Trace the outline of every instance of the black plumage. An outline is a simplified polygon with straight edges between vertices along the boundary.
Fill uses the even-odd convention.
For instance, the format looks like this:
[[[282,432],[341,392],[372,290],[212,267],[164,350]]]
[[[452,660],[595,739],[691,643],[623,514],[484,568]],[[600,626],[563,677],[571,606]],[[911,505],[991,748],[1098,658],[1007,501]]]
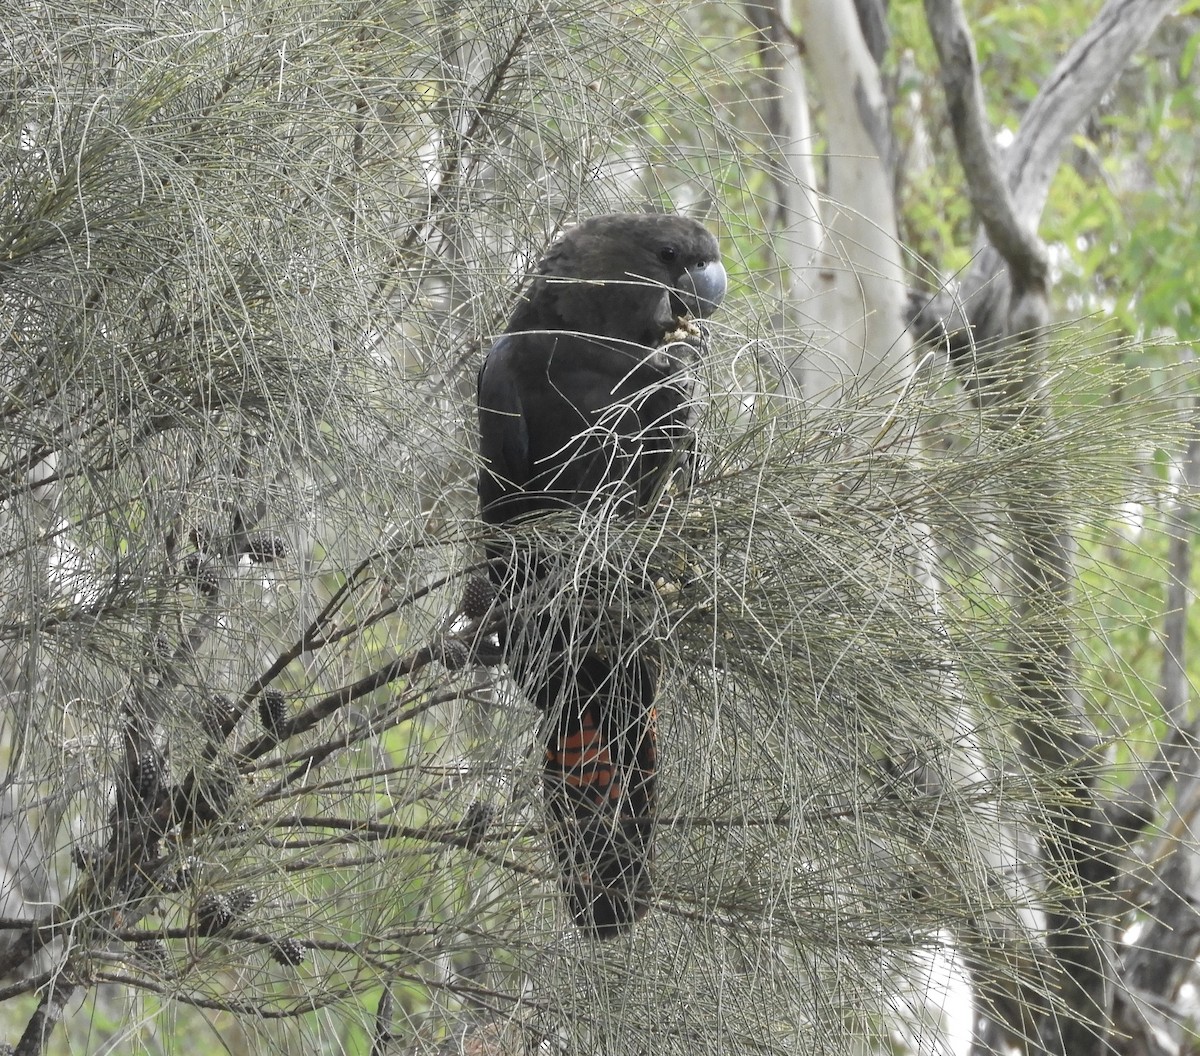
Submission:
[[[483,520],[500,525],[556,510],[582,508],[599,517],[627,517],[653,501],[689,448],[693,400],[691,367],[704,344],[700,320],[718,307],[727,286],[717,241],[700,222],[673,215],[608,214],[582,222],[549,248],[505,332],[491,347],[478,376],[478,399],[482,462],[478,486]],[[553,843],[576,923],[600,937],[618,934],[646,913],[656,779],[654,712],[658,663],[651,636],[635,631],[603,601],[570,613],[530,601],[547,574],[551,555],[518,553],[499,543],[489,548],[491,579],[514,600],[505,656],[517,684],[545,714],[546,749],[543,781]]]

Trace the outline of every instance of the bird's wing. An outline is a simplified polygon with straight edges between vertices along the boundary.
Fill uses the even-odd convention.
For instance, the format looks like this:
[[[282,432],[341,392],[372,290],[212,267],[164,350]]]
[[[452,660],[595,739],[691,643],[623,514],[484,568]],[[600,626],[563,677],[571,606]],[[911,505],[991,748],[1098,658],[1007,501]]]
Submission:
[[[477,387],[481,453],[483,461],[479,482],[479,492],[484,516],[503,496],[521,491],[531,477],[528,427],[519,389],[519,373],[513,360],[519,351],[522,334],[505,334],[498,339],[487,354],[478,374]]]

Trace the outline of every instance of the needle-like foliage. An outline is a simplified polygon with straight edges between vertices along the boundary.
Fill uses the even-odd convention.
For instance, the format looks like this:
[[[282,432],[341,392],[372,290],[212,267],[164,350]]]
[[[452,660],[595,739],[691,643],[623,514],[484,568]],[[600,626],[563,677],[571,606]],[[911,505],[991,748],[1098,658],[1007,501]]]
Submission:
[[[663,646],[659,714],[662,780],[650,914],[629,939],[600,946],[576,932],[563,904],[537,794],[536,714],[506,680],[495,636],[510,614],[477,585],[485,531],[473,507],[474,443],[468,421],[474,371],[537,253],[569,218],[645,202],[636,167],[659,150],[675,165],[659,205],[703,206],[722,189],[713,167],[656,142],[631,99],[658,104],[663,81],[682,81],[674,27],[605,4],[377,3],[13,5],[0,18],[0,751],[6,775],[1,820],[25,859],[0,877],[0,1021],[24,1054],[49,1051],[57,1021],[87,1051],[136,1051],[150,1033],[170,1033],[169,1051],[424,1051],[720,1054],[867,1050],[910,1013],[908,984],[949,936],[974,935],[1012,969],[991,986],[1054,999],[1039,975],[1037,890],[1017,833],[1058,810],[1054,775],[1026,773],[1013,746],[1012,607],[1020,571],[1006,559],[1007,511],[1050,501],[1072,523],[1100,524],[1148,424],[1104,400],[1106,350],[1088,335],[1064,334],[1052,388],[1063,413],[992,429],[927,362],[901,396],[821,409],[791,394],[784,367],[799,343],[750,287],[713,328],[693,480],[636,517],[564,514],[512,529],[562,557],[531,604],[599,607]],[[703,113],[712,100],[678,93],[670,111]]]

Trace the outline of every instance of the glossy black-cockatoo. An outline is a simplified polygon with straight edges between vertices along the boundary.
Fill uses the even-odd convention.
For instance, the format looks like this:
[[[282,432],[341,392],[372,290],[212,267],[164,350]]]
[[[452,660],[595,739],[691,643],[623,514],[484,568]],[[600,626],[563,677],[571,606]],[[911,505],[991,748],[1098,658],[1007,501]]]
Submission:
[[[694,409],[692,368],[704,342],[700,321],[721,304],[727,281],[715,237],[695,220],[673,215],[611,214],[585,220],[549,247],[502,336],[491,346],[478,376],[478,402],[482,460],[478,488],[483,519],[491,524],[507,524],[558,509],[586,508],[597,517],[628,518],[654,500],[691,445],[690,422]],[[543,786],[553,844],[576,924],[601,938],[619,934],[646,913],[656,785],[654,708],[658,663],[651,636],[631,634],[606,603],[573,614],[527,602],[545,578],[546,554],[523,554],[499,544],[489,548],[490,575],[513,604],[505,646],[510,673],[544,715],[545,747]]]

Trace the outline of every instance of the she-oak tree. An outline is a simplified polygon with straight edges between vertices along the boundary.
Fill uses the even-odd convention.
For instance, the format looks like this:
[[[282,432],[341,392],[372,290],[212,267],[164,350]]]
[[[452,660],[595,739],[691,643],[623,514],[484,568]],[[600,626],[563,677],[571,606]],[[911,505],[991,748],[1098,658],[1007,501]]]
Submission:
[[[18,1052],[48,1052],[58,1037],[100,1052],[145,1047],[152,1023],[177,1018],[176,1051],[229,1048],[712,1053],[934,1049],[941,1034],[921,1033],[929,946],[952,941],[973,973],[979,1051],[1007,1043],[1034,1052],[1178,1052],[1189,1022],[1177,999],[1194,954],[1184,898],[1194,789],[1180,781],[1151,873],[1130,869],[1191,746],[1186,705],[1170,709],[1162,756],[1118,796],[1081,711],[1067,534],[1127,496],[1126,465],[1152,431],[1151,408],[1099,402],[1085,339],[1054,342],[1035,223],[1067,139],[1168,8],[1111,2],[1047,80],[1001,162],[992,153],[962,11],[928,4],[955,142],[988,246],[945,296],[910,299],[889,131],[886,19],[871,3],[686,11],[671,23],[634,6],[382,2],[204,8],[26,6],[3,14],[1,320],[5,870],[0,998]],[[647,202],[718,219],[735,282],[703,371],[709,394],[692,490],[631,523],[571,517],[536,529],[619,599],[633,572],[651,579],[663,638],[661,801],[651,911],[627,943],[597,949],[573,931],[559,895],[528,751],[537,721],[489,652],[496,611],[459,612],[486,534],[472,516],[473,440],[461,427],[482,346],[506,319],[529,264],[566,222]],[[1109,896],[1137,900],[1142,939],[1123,949],[1114,934]],[[933,335],[969,398],[947,389],[926,346]]]

